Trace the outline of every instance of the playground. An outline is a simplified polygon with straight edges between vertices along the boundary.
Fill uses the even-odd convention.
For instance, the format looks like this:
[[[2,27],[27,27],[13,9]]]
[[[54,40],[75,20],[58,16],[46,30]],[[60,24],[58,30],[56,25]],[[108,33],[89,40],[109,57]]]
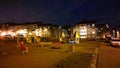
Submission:
[[[93,49],[91,48],[93,48],[99,43],[94,44],[93,42],[89,42],[94,45],[90,46],[88,45],[90,44],[86,44],[81,42],[81,44],[75,45],[75,51],[73,52],[70,51],[70,46],[72,45],[66,44],[61,44],[61,47],[63,48],[58,49],[54,49],[48,46],[45,46],[41,47],[37,45],[40,45],[36,43],[26,44],[24,45],[27,46],[29,49],[29,53],[25,54],[23,54],[18,52],[16,47],[17,43],[18,42],[7,41],[7,42],[3,44],[5,45],[0,46],[0,60],[1,60],[0,64],[0,68],[64,68],[62,67],[67,68],[72,68],[74,66],[76,68],[80,68],[78,67],[84,68],[88,68],[89,64],[90,66],[91,54]]]
[[[19,53],[17,50],[16,46],[16,42],[8,42],[3,44],[5,45],[3,46],[1,46],[0,49],[1,50],[0,53],[0,60],[1,60],[0,64],[0,68],[40,68],[38,67],[43,68],[51,68],[53,67],[59,62],[63,59],[64,59],[70,55],[70,53],[67,53],[67,48],[68,50],[67,46],[63,46],[63,48],[61,49],[51,49],[49,46],[45,47],[39,47],[38,44],[25,44],[25,47],[26,45],[29,49],[29,53],[25,54]]]

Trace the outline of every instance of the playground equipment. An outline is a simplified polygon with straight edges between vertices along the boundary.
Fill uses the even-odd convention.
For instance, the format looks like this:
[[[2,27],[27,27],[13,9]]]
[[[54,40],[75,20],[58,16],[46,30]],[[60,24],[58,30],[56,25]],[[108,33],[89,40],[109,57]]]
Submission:
[[[17,43],[21,41],[24,41],[24,39],[23,35],[17,35],[16,39],[17,37]]]
[[[27,43],[32,43],[32,42],[36,43],[40,43],[40,38],[38,37],[34,34],[30,35],[28,33],[27,36],[25,38]]]
[[[19,52],[23,54],[30,52],[29,51],[27,46],[25,46],[23,42],[19,42],[17,47]]]
[[[40,43],[40,38],[35,35],[36,34],[33,34],[34,42],[39,43]]]
[[[32,40],[30,35],[27,35],[25,39],[26,39],[26,43],[31,43],[32,41]]]

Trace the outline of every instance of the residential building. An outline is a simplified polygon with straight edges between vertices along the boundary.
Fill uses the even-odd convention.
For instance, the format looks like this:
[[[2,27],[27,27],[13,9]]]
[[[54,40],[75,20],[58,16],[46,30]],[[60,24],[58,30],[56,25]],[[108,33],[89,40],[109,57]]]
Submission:
[[[39,26],[38,24],[38,29],[37,29],[39,32],[40,33],[39,36],[44,37],[58,38],[61,37],[62,31],[62,30],[61,26],[50,24],[40,24]]]
[[[106,37],[110,37],[111,35],[110,31],[110,27],[109,24],[98,24],[96,25],[97,29],[97,38],[100,39],[105,39]]]
[[[75,37],[75,33],[78,32],[80,40],[81,39],[96,39],[97,35],[96,29],[97,31],[96,26],[96,21],[83,21],[81,22],[80,22],[74,25],[73,27],[72,36]]]

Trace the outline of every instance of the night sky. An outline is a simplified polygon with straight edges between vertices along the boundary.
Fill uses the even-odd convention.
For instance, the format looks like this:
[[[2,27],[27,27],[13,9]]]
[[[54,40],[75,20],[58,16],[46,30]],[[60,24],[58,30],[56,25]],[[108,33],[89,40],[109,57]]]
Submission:
[[[29,22],[33,22],[42,21],[44,23],[51,23],[61,25],[71,25],[77,22],[81,22],[83,20],[95,20],[99,23],[112,23],[112,25],[116,23],[117,24],[119,24],[120,22],[120,0],[0,0],[0,23],[13,22],[20,23]]]

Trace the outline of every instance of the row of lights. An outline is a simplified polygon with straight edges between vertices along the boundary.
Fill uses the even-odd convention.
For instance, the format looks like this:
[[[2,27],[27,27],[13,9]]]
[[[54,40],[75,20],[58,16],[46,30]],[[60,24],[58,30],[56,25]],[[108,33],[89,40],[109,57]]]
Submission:
[[[39,28],[39,29],[34,30],[36,31],[30,32],[28,33],[27,29],[22,29],[15,32],[11,31],[0,31],[0,35],[3,36],[9,35],[14,36],[19,35],[17,34],[23,35],[24,35],[24,36],[28,34],[31,35],[34,33],[36,36],[43,36],[44,35],[45,36],[49,34],[48,28],[44,28],[44,29]]]

